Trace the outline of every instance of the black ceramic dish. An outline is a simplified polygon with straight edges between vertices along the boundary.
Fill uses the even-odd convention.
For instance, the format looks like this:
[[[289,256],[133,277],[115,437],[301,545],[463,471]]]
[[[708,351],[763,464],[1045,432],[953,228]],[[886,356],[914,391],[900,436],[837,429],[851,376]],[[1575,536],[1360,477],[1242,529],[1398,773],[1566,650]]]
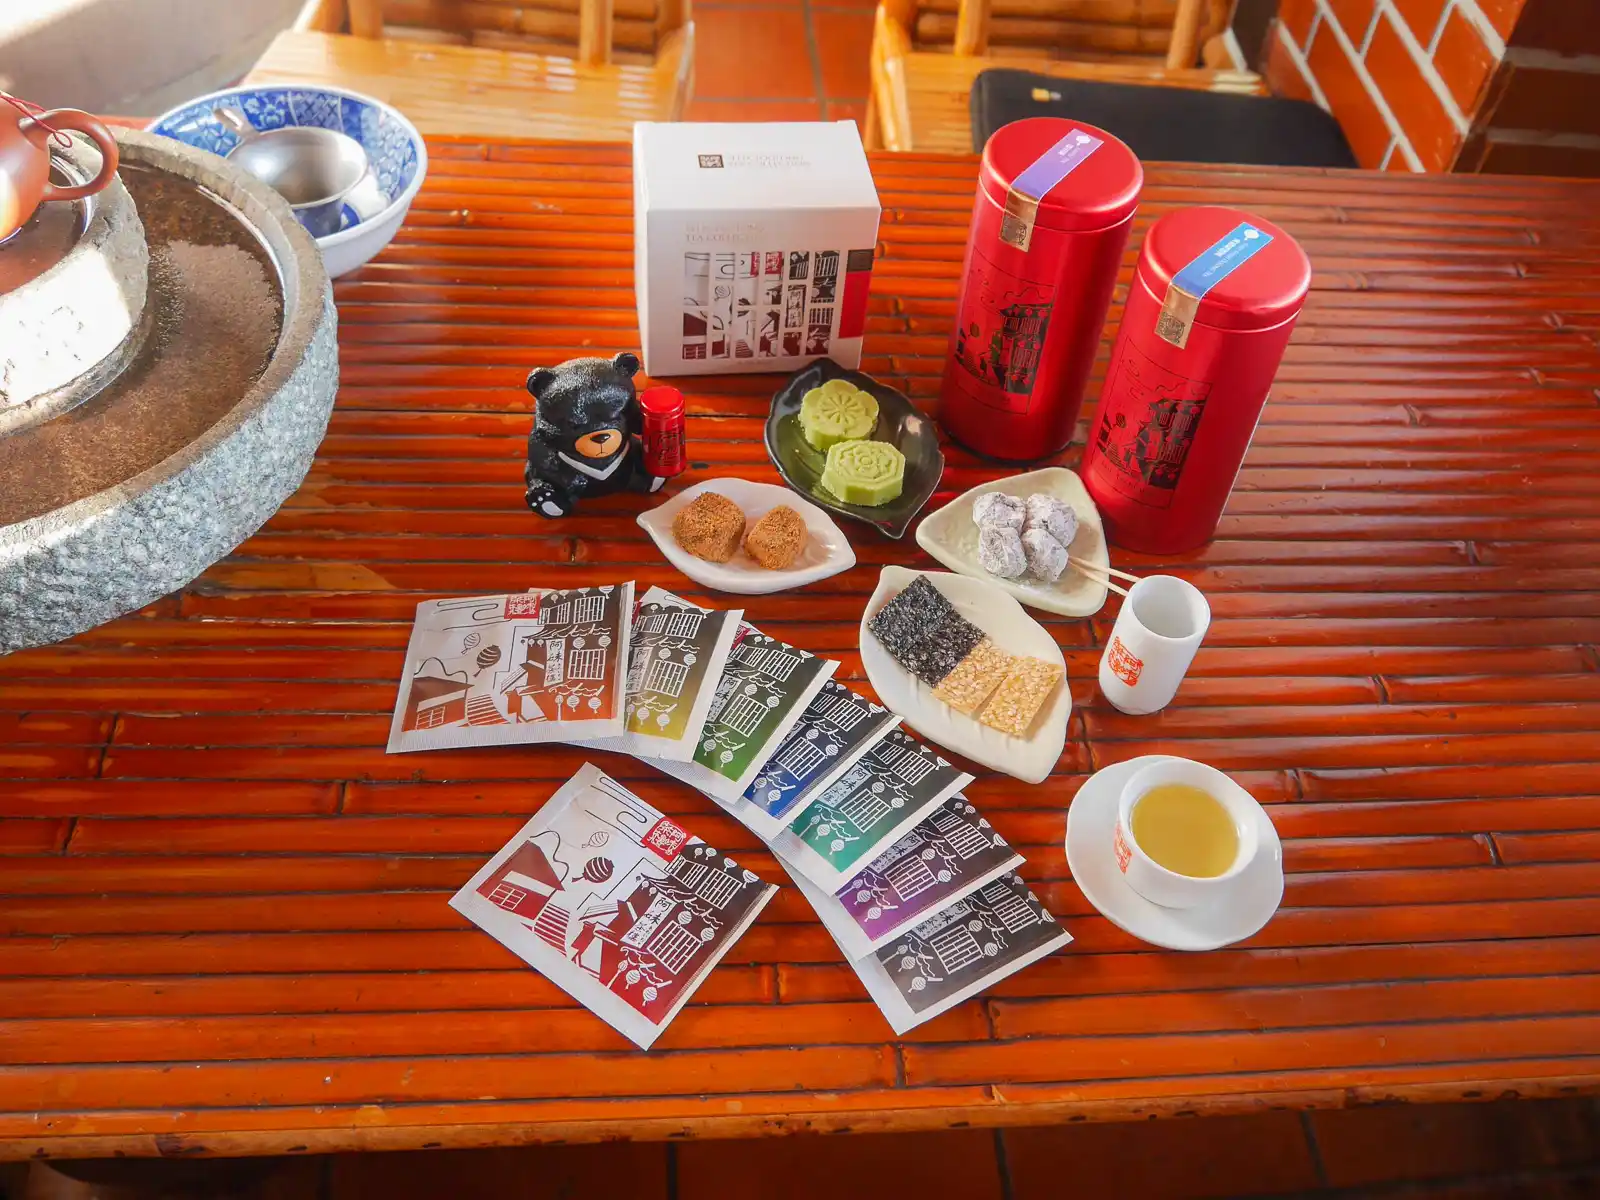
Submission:
[[[917,410],[902,393],[859,372],[841,367],[829,359],[821,359],[792,374],[773,398],[765,429],[765,443],[769,455],[787,484],[825,509],[875,526],[893,538],[901,538],[938,486],[945,464],[932,420]],[[906,458],[903,491],[898,498],[878,507],[842,503],[819,484],[827,455],[808,444],[800,428],[799,411],[804,393],[834,379],[843,379],[873,396],[879,403],[879,420],[871,438],[893,444]]]

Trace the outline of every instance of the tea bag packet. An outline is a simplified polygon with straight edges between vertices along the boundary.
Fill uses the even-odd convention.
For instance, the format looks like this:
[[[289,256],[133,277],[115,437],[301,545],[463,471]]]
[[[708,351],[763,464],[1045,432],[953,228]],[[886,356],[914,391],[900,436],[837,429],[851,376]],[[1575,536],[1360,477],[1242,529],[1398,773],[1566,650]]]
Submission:
[[[1016,873],[1005,874],[974,890],[851,965],[898,1036],[974,996],[1070,942],[1071,938]]]
[[[850,960],[862,958],[954,902],[1018,867],[1024,860],[963,795],[957,794],[943,803],[835,893],[821,891],[800,875],[796,881],[839,946]]]
[[[451,899],[449,904],[642,1049],[647,1049],[778,890],[699,839],[587,763]]]
[[[896,715],[830,678],[802,714],[800,719],[730,811],[764,840],[775,838],[799,812],[846,773],[874,744],[899,723]]]
[[[697,788],[725,806],[737,802],[839,665],[770,637],[743,623],[726,663],[694,755],[690,761],[647,759],[653,766]]]
[[[428,601],[418,605],[387,747],[389,753],[473,746],[575,741],[623,735],[626,704],[625,665],[628,661],[634,588],[632,581],[595,587]]]
[[[862,758],[768,843],[775,853],[827,893],[835,893],[883,851],[889,848],[936,807],[970,783],[973,778],[946,761],[932,748],[896,728],[874,744]]]
[[[593,747],[660,759],[687,760],[693,756],[716,695],[716,688],[739,628],[742,610],[703,610],[660,588],[654,586],[639,599],[634,613],[627,671],[626,731],[622,737],[584,743]]]

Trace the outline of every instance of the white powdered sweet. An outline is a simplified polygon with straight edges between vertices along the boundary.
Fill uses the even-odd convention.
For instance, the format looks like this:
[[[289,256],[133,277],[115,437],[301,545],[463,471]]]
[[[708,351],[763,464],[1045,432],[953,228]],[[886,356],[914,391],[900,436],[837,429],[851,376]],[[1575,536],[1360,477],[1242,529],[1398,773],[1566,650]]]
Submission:
[[[1006,526],[992,525],[981,528],[979,537],[978,560],[983,569],[991,574],[1004,578],[1016,578],[1022,575],[1028,566],[1020,536],[1016,529]]]
[[[1043,493],[1034,493],[1027,497],[1024,523],[1023,528],[1024,532],[1039,530],[1046,532],[1064,548],[1069,547],[1075,536],[1077,528],[1077,517],[1072,508],[1059,498]]]
[[[1025,515],[1025,506],[1021,498],[1003,493],[991,492],[977,497],[973,504],[972,513],[975,524],[981,528],[1000,527],[1019,531],[1024,527]]]
[[[1043,528],[1035,528],[1026,531],[1021,535],[1020,540],[1029,573],[1038,580],[1052,583],[1057,581],[1067,566],[1068,553],[1064,545]]]

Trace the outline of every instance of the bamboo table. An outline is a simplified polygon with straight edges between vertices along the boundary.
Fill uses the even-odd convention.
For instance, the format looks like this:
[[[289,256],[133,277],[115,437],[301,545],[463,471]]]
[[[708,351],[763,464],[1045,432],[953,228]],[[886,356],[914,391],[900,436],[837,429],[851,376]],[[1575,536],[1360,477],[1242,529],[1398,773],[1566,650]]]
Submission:
[[[1593,1090],[1600,1084],[1600,461],[1600,185],[1522,179],[1176,167],[1151,169],[1140,222],[1177,204],[1245,205],[1299,236],[1317,267],[1313,292],[1216,542],[1169,565],[1208,592],[1217,619],[1176,704],[1158,718],[1125,718],[1096,698],[1093,673],[1111,617],[1053,622],[1078,707],[1056,775],[1041,787],[986,775],[970,793],[1029,860],[1024,872],[1077,939],[1068,949],[897,1041],[795,889],[786,886],[649,1054],[640,1053],[448,908],[444,900],[587,755],[564,747],[386,756],[382,749],[412,611],[422,597],[634,579],[685,589],[632,522],[638,499],[614,498],[549,524],[522,509],[527,367],[634,346],[628,148],[441,141],[407,227],[381,260],[339,286],[344,383],[325,445],[304,487],[262,532],[180,594],[65,645],[0,659],[0,1147],[2,1155],[233,1154],[985,1124]],[[1247,945],[1201,956],[1156,952],[1089,909],[1064,867],[1064,809],[1087,773],[1110,762],[1169,750],[1229,769],[1271,808],[1290,872],[1283,911]],[[884,156],[874,160],[885,209],[865,369],[932,403],[975,179],[972,158]],[[761,626],[844,662],[840,675],[860,683],[855,624],[882,563],[922,560],[915,547],[851,525],[861,565],[804,592],[744,601]],[[759,437],[771,377],[693,382],[692,474],[774,478]],[[601,755],[602,765],[770,878],[782,878],[753,837],[696,794],[628,760]],[[953,451],[944,488],[964,489],[992,471]]]

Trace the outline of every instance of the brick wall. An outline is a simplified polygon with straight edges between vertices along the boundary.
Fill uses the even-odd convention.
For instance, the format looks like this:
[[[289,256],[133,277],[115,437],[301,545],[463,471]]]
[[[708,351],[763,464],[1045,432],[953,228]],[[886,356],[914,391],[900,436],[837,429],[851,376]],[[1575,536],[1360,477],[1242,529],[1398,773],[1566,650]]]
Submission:
[[[1600,0],[1281,0],[1277,21],[1264,46],[1261,68],[1275,92],[1317,102],[1337,116],[1361,166],[1401,171],[1479,171],[1600,176]]]
[[[1456,170],[1600,176],[1600,0],[1526,0],[1507,40],[1508,47],[1479,106],[1474,125],[1457,159]]]
[[[1263,71],[1275,92],[1316,101],[1338,117],[1359,162],[1365,167],[1404,171],[1451,170],[1472,132],[1524,0],[1281,0],[1277,25],[1265,48]]]

